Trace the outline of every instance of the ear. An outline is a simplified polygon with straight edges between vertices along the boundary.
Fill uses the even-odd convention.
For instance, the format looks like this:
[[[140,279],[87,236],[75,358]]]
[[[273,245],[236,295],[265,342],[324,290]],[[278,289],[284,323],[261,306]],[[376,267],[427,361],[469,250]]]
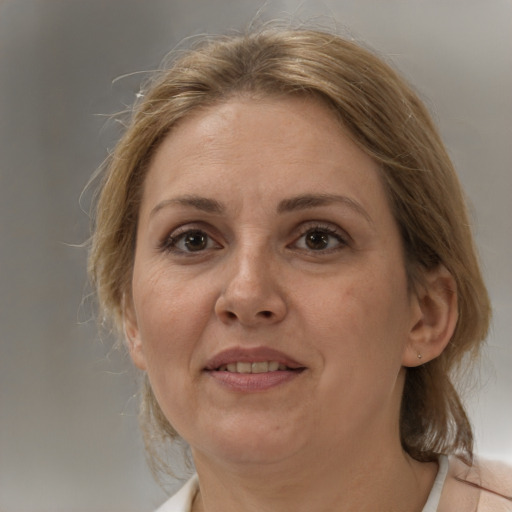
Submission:
[[[126,341],[130,355],[135,366],[142,370],[146,370],[146,362],[141,338],[134,306],[132,299],[125,299],[123,309],[123,325]]]
[[[402,364],[407,367],[413,367],[421,365],[438,357],[443,351],[449,342],[454,332],[458,318],[457,291],[455,280],[448,270],[440,264],[437,268],[424,272],[422,282],[413,293],[411,329],[409,333],[409,339],[403,355]]]

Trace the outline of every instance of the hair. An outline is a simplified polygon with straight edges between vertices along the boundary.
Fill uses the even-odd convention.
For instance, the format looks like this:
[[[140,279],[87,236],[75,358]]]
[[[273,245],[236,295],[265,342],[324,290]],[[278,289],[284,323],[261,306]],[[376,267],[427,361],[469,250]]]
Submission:
[[[141,94],[125,132],[105,164],[104,174],[96,204],[96,214],[89,259],[89,270],[101,311],[122,330],[124,299],[130,297],[138,215],[146,172],[153,156],[163,139],[187,116],[237,96],[260,98],[300,95],[319,99],[331,109],[357,145],[380,165],[383,180],[393,213],[401,233],[409,282],[413,286],[420,284],[421,272],[443,264],[455,279],[458,302],[458,322],[450,342],[439,357],[420,366],[407,369],[400,415],[400,433],[403,449],[418,461],[433,461],[441,453],[457,454],[468,460],[472,460],[473,436],[469,421],[452,380],[455,371],[471,366],[487,333],[490,317],[490,302],[480,271],[463,194],[451,161],[427,110],[411,87],[387,64],[367,49],[333,34],[314,30],[265,27],[246,34],[208,38],[182,54],[167,68],[156,75]],[[171,440],[177,435],[158,405],[146,377],[142,408],[142,423],[146,444],[155,466],[165,466],[153,442]]]

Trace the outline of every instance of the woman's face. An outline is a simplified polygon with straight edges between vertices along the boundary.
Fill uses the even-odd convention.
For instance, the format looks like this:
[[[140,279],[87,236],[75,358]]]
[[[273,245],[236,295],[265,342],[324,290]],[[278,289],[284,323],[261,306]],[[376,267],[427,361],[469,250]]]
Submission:
[[[265,101],[234,99],[184,120],[162,143],[150,166],[144,188],[138,228],[133,277],[133,302],[126,312],[126,330],[135,364],[147,371],[155,395],[167,419],[190,444],[195,455],[242,462],[270,462],[338,447],[346,450],[397,435],[404,362],[411,359],[410,333],[419,317],[416,298],[408,293],[400,237],[379,177],[378,166],[350,140],[324,105],[309,99],[291,98]]]

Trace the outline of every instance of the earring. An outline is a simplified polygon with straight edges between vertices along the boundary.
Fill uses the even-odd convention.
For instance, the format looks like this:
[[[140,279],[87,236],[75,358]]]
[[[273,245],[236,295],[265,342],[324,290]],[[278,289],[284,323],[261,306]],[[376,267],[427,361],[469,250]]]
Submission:
[[[417,353],[417,358],[421,360],[422,358],[422,354],[421,353]]]

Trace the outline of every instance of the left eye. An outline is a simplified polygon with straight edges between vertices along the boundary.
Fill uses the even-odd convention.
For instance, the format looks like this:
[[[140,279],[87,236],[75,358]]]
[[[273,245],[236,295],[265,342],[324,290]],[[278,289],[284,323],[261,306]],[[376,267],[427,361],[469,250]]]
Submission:
[[[295,245],[297,248],[310,251],[326,251],[339,248],[347,245],[345,241],[339,233],[327,228],[311,228],[304,233],[297,241]]]
[[[217,245],[213,239],[208,234],[202,230],[196,229],[191,229],[168,238],[166,245],[166,249],[172,251],[177,251],[186,253],[199,252],[216,247]]]

